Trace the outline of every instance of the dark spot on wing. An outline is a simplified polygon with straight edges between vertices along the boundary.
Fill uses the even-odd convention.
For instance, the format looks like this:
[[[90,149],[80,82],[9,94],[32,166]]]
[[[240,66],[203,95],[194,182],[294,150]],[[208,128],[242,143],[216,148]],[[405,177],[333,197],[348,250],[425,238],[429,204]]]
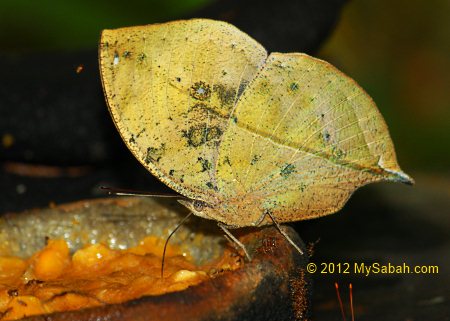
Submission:
[[[206,141],[210,141],[219,138],[222,134],[222,132],[219,127],[215,126],[213,126],[206,129]]]
[[[151,162],[156,163],[154,162],[159,162],[159,161],[164,154],[165,150],[165,144],[160,144],[162,145],[158,148],[152,147],[148,147],[146,153],[145,157],[144,159],[146,164],[148,164]]]
[[[292,82],[289,87],[291,91],[297,91],[299,88],[299,84],[296,82]]]
[[[131,56],[131,52],[127,50],[125,50],[122,55],[123,58],[130,58]]]
[[[280,175],[285,178],[286,178],[294,172],[295,172],[295,166],[292,164],[287,164],[283,166],[280,171]]]
[[[238,99],[241,96],[248,84],[248,82],[246,81],[242,81],[240,85],[239,86],[237,97]]]
[[[199,81],[194,84],[190,89],[190,96],[198,100],[203,101],[207,99],[211,96],[211,90],[209,85],[202,81]]]
[[[183,130],[181,135],[186,138],[187,138],[187,142],[189,146],[196,147],[203,145],[205,143],[218,138],[223,134],[219,127],[215,126],[208,127],[204,122],[201,125],[195,126],[190,127],[187,131]]]
[[[299,187],[299,190],[302,192],[304,192],[305,188],[306,190],[307,185],[306,184],[302,182]]]
[[[212,182],[207,182],[206,185],[207,187],[216,191],[218,191],[218,188],[215,186],[214,186]]]
[[[261,157],[261,155],[254,155],[252,159],[250,164],[252,165],[256,164],[256,163]]]
[[[197,126],[195,127],[190,127],[187,131],[183,131],[183,137],[187,138],[188,144],[188,145],[193,147],[197,147],[205,143],[205,135],[204,131],[206,130],[206,126]]]
[[[140,53],[137,58],[138,62],[142,63],[146,58],[146,54],[144,53]]]
[[[345,152],[336,146],[333,146],[332,151],[331,160],[333,161],[337,161],[341,159],[345,156]]]
[[[146,128],[144,128],[140,130],[136,136],[136,138],[139,138],[145,131],[146,133]]]
[[[209,171],[212,167],[212,166],[211,162],[206,159],[205,159],[201,157],[199,157],[198,160],[200,163],[202,167],[202,168],[201,172]]]
[[[196,103],[196,104],[191,107],[190,106],[189,112],[192,111],[198,110],[201,112],[205,112],[203,111],[209,112],[219,117],[223,117],[221,114],[214,109],[209,106],[205,103]]]
[[[223,164],[229,164],[227,165],[231,166],[231,162],[228,156],[225,156],[224,159]]]
[[[233,88],[228,88],[221,84],[217,84],[213,86],[213,91],[217,94],[220,101],[222,105],[233,105],[236,97],[236,90]]]

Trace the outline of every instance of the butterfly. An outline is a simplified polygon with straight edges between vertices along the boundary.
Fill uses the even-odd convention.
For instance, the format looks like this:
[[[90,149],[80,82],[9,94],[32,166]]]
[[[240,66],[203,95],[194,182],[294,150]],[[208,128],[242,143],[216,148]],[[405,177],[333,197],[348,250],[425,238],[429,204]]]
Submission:
[[[197,216],[218,221],[224,227],[260,226],[315,218],[338,211],[357,188],[368,183],[383,181],[413,183],[412,179],[400,169],[386,124],[371,98],[356,82],[325,61],[300,53],[267,53],[263,46],[242,31],[225,22],[203,19],[195,19],[102,31],[99,55],[102,82],[108,106],[114,122],[126,145],[143,166],[168,186],[185,197],[179,201]]]

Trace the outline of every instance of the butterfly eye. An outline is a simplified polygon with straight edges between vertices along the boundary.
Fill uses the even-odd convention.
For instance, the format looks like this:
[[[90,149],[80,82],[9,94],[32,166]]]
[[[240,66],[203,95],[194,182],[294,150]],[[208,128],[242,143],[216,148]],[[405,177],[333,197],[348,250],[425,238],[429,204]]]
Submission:
[[[193,207],[195,211],[199,212],[203,211],[203,210],[206,206],[205,202],[198,200],[194,200],[193,203]]]

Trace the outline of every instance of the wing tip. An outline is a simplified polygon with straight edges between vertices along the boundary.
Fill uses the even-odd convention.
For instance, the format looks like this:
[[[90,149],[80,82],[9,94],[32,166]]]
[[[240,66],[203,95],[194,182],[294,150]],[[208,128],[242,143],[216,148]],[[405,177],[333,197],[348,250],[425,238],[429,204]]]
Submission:
[[[400,170],[398,171],[389,171],[390,175],[389,176],[389,181],[403,183],[411,186],[415,184],[415,180],[412,177]]]

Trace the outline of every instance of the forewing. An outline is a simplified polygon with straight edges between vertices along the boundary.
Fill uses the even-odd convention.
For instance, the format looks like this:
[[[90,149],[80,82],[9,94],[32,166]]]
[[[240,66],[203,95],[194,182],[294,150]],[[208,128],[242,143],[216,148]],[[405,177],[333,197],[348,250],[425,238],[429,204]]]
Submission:
[[[228,125],[228,120],[237,99],[267,57],[265,49],[247,35],[227,23],[202,19],[103,31],[100,46],[100,67],[105,94],[112,117],[123,139],[136,158],[149,170],[161,180],[178,192],[188,197],[208,200],[216,193],[217,184],[214,176],[218,145]]]
[[[265,66],[240,98],[234,113],[236,121],[231,124],[223,138],[219,159],[218,177],[222,184],[219,188],[235,191],[236,200],[242,199],[241,194],[258,202],[261,211],[272,211],[280,221],[292,221],[315,217],[338,211],[357,187],[374,181],[387,180],[410,182],[410,178],[402,172],[397,163],[393,145],[384,121],[372,100],[354,81],[327,63],[303,54],[283,54],[275,53],[270,55]]]

